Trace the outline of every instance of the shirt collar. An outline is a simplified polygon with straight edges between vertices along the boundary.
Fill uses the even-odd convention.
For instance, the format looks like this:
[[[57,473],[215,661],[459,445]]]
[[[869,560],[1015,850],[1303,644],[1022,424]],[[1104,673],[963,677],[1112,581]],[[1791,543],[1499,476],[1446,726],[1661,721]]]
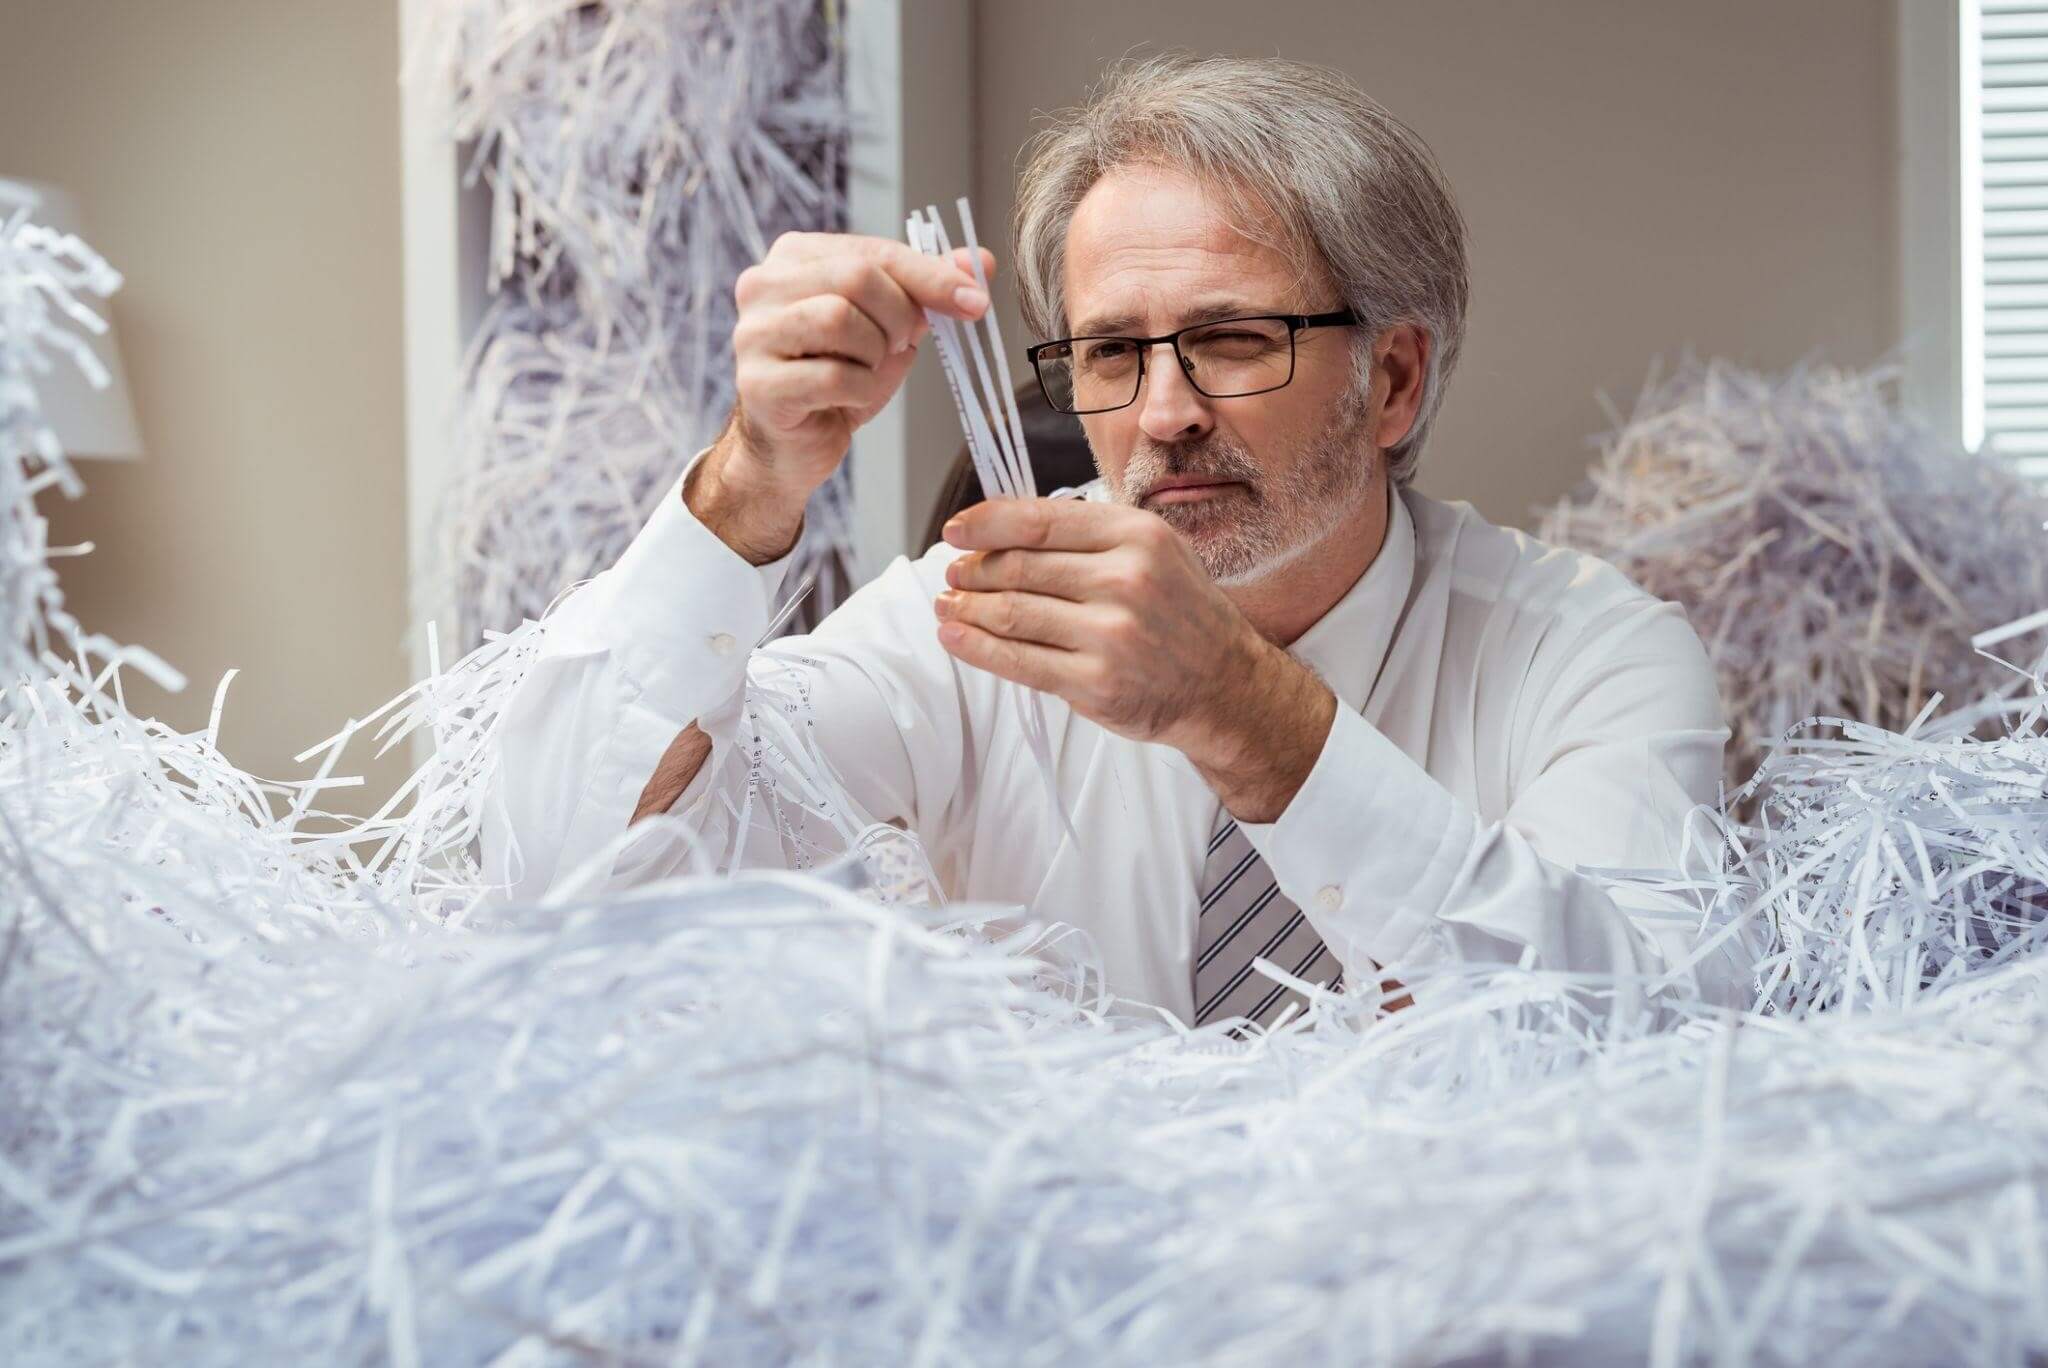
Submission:
[[[1363,574],[1333,606],[1289,647],[1290,653],[1314,670],[1340,699],[1361,709],[1391,645],[1392,633],[1412,586],[1416,562],[1416,541],[1412,514],[1392,481],[1386,485],[1389,508],[1386,531],[1381,548]],[[1082,498],[1104,502],[1113,497],[1100,477],[1074,490]]]

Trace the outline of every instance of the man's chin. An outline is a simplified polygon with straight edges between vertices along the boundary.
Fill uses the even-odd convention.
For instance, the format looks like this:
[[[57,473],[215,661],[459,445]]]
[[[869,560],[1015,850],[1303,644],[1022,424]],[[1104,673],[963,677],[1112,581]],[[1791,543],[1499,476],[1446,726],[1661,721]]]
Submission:
[[[1234,487],[1199,500],[1140,505],[1159,516],[1183,538],[1214,582],[1224,587],[1254,583],[1273,569],[1273,547],[1259,544],[1262,538],[1247,535],[1247,524],[1256,520],[1257,512],[1246,507],[1243,487]]]
[[[1270,549],[1250,544],[1241,534],[1241,530],[1218,525],[1192,531],[1177,527],[1213,582],[1225,588],[1253,583],[1266,576],[1274,559]]]
[[[1257,584],[1288,568],[1314,549],[1321,539],[1311,536],[1282,537],[1276,529],[1236,520],[1218,520],[1214,525],[1195,529],[1177,528],[1214,583],[1226,589]]]
[[[1154,513],[1191,540],[1199,540],[1228,535],[1232,526],[1245,515],[1238,490],[1233,489],[1198,500],[1164,503],[1146,503],[1143,507]]]

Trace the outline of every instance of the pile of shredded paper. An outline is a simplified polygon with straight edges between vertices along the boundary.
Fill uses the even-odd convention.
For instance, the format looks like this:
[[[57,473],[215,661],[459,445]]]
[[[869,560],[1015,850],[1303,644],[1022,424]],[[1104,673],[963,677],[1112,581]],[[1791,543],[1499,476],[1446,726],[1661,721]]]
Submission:
[[[612,564],[677,474],[678,462],[714,439],[732,403],[733,282],[785,230],[843,230],[847,211],[847,104],[838,11],[815,0],[695,0],[691,3],[566,3],[562,0],[436,0],[408,40],[407,79],[456,141],[468,181],[489,185],[489,306],[474,333],[452,422],[453,470],[438,517],[438,574],[452,598],[420,605],[424,618],[447,621],[464,650],[543,611],[565,587]],[[813,585],[794,622],[811,626],[852,588],[851,479],[843,470],[813,498],[789,583]]]
[[[1894,730],[1903,729],[1935,694],[1970,700],[2024,684],[2023,677],[1973,648],[1973,634],[2048,606],[2048,496],[1998,459],[1948,445],[1891,396],[1897,378],[1888,368],[1858,374],[1815,363],[1773,377],[1724,363],[1689,360],[1668,377],[1647,383],[1629,416],[1617,421],[1583,487],[1548,511],[1540,535],[1609,560],[1652,594],[1683,604],[1715,663],[1733,735],[1727,758],[1730,787],[1741,783],[1788,729],[1814,714],[1845,715]]]
[[[96,256],[17,217],[0,224],[0,433],[21,457],[0,464],[0,582],[7,586],[0,721],[0,1362],[138,1362],[1154,1364],[1325,1362],[2024,1364],[2048,1352],[2048,1049],[2048,890],[2048,689],[2037,669],[2005,704],[1882,726],[1817,722],[1768,757],[1752,792],[1756,821],[1702,820],[1703,872],[1629,871],[1693,900],[1702,938],[1751,933],[1764,942],[1754,1012],[1711,1011],[1672,989],[1651,1009],[1616,1010],[1608,985],[1531,966],[1445,973],[1403,1011],[1319,993],[1309,1015],[1244,1043],[1112,1002],[1076,936],[985,933],[984,911],[868,897],[865,865],[693,876],[601,898],[509,907],[478,885],[471,823],[489,774],[488,735],[546,620],[494,640],[415,687],[380,723],[389,739],[426,727],[439,750],[394,807],[360,823],[319,818],[352,730],[316,752],[313,779],[273,784],[237,771],[206,731],[183,735],[126,710],[118,666],[157,669],[64,615],[32,496],[75,481],[34,411],[34,380],[115,279]],[[769,797],[800,804],[824,779],[760,766]]]

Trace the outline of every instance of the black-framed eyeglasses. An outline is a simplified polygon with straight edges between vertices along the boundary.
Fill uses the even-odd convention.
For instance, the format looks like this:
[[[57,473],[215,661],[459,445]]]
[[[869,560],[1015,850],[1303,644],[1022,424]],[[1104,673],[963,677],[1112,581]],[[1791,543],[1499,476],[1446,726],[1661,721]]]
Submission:
[[[1359,321],[1351,309],[1313,314],[1261,314],[1202,322],[1157,337],[1077,336],[1038,343],[1025,349],[1046,399],[1056,410],[1076,415],[1116,410],[1135,402],[1142,384],[1146,356],[1160,343],[1171,343],[1184,374],[1199,393],[1211,398],[1232,398],[1268,392],[1286,386],[1294,376],[1296,334],[1306,328],[1356,325]]]

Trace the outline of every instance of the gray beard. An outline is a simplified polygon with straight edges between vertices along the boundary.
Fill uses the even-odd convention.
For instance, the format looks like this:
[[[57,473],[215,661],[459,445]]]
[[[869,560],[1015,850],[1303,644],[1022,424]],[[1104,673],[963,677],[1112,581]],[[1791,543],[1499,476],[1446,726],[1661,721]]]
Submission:
[[[1284,474],[1268,475],[1242,444],[1215,431],[1188,443],[1165,445],[1141,436],[1120,481],[1110,483],[1116,500],[1136,507],[1144,490],[1168,475],[1196,475],[1206,479],[1241,482],[1242,487],[1197,503],[1164,505],[1154,510],[1187,541],[1210,576],[1221,587],[1243,586],[1267,578],[1318,544],[1362,505],[1371,487],[1378,459],[1365,436],[1366,423],[1352,411],[1339,427],[1325,430]]]

